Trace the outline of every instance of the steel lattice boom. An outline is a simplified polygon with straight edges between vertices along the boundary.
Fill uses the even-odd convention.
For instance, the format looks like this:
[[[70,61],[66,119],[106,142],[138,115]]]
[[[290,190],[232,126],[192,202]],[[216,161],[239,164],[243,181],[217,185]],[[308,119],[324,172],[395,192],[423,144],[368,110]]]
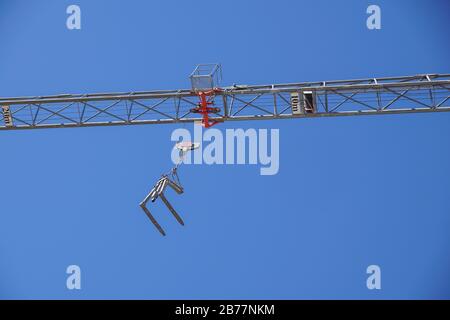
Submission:
[[[215,121],[275,119],[335,116],[450,111],[450,74],[428,74],[415,76],[380,78],[266,85],[238,85],[222,88],[211,97],[219,112],[212,115],[211,119]],[[192,110],[198,107],[198,94],[188,89],[184,90],[95,94],[30,97],[0,98],[1,115],[0,120],[0,130],[100,126],[175,123],[200,121],[201,117]]]

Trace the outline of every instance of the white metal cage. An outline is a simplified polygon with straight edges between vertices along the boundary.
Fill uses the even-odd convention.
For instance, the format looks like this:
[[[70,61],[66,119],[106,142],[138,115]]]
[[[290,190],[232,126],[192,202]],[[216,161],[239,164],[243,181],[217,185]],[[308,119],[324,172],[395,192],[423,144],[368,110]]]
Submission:
[[[190,78],[191,82],[192,90],[196,92],[199,91],[204,91],[219,87],[220,82],[222,77],[222,72],[221,65],[216,63],[217,64],[201,64],[197,65],[193,72],[191,73]]]

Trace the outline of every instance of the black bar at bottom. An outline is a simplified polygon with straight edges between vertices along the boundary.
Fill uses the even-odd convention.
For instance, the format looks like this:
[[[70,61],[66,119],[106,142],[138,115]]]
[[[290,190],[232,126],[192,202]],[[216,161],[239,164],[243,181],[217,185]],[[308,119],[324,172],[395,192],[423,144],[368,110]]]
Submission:
[[[439,309],[448,310],[449,301],[442,301],[370,300],[345,300],[339,301],[331,300],[195,300],[90,300],[54,301],[50,300],[40,301],[33,300],[11,301],[5,300],[0,302],[0,309],[5,312],[9,306],[15,315],[25,312],[29,312],[36,316],[36,311],[42,311],[48,314],[63,310],[73,316],[79,315],[84,318],[98,307],[103,319],[109,313],[120,319],[131,319],[130,314],[139,314],[142,319],[156,320],[173,319],[264,319],[317,319],[321,316],[332,315],[325,319],[334,319],[338,315],[357,315],[359,320],[369,317],[382,319],[389,318],[397,314],[403,319],[409,314],[418,317],[418,312],[423,311],[427,318],[432,314],[439,314]],[[84,310],[84,306],[90,309],[88,311]]]

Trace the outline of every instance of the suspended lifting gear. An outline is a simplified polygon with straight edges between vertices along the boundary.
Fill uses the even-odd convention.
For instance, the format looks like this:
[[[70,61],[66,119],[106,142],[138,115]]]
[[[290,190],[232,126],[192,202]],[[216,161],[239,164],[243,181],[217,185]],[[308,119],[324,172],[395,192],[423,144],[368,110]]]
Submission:
[[[167,186],[171,187],[177,194],[182,194],[184,191],[177,172],[178,167],[182,164],[186,153],[199,147],[199,143],[186,142],[176,143],[176,146],[179,150],[179,162],[167,173],[162,175],[148,194],[140,204],[140,206],[149,218],[153,224],[163,236],[166,236],[165,232],[157,221],[147,207],[148,201],[155,202],[159,197],[178,222],[180,224],[184,226],[184,222],[180,216],[166,198],[164,192]]]

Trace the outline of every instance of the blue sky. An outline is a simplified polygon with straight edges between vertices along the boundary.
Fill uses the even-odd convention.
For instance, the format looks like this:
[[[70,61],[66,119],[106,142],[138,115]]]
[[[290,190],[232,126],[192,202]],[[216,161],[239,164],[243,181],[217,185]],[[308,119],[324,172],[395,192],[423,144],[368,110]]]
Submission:
[[[0,150],[2,169],[0,220],[0,298],[83,299],[107,298],[168,299],[309,299],[450,298],[450,197],[450,113],[226,123],[217,128],[280,129],[280,172],[274,176],[259,176],[259,167],[252,165],[185,166],[179,171],[186,190],[184,196],[168,195],[187,223],[182,229],[160,204],[154,210],[169,236],[161,237],[137,205],[160,174],[171,166],[170,153],[173,144],[169,138],[176,125],[21,131],[5,131],[0,133]],[[224,83],[261,84],[449,72],[448,1],[83,1],[0,1],[0,96],[9,96],[188,88],[188,75],[197,63],[221,61],[224,71]],[[66,7],[77,3],[82,9],[82,30],[71,31],[66,28]],[[381,6],[382,30],[371,31],[366,28],[366,7],[372,3]],[[82,271],[82,290],[69,291],[66,287],[66,266],[78,264]],[[375,263],[382,269],[382,290],[367,290],[366,268]]]

